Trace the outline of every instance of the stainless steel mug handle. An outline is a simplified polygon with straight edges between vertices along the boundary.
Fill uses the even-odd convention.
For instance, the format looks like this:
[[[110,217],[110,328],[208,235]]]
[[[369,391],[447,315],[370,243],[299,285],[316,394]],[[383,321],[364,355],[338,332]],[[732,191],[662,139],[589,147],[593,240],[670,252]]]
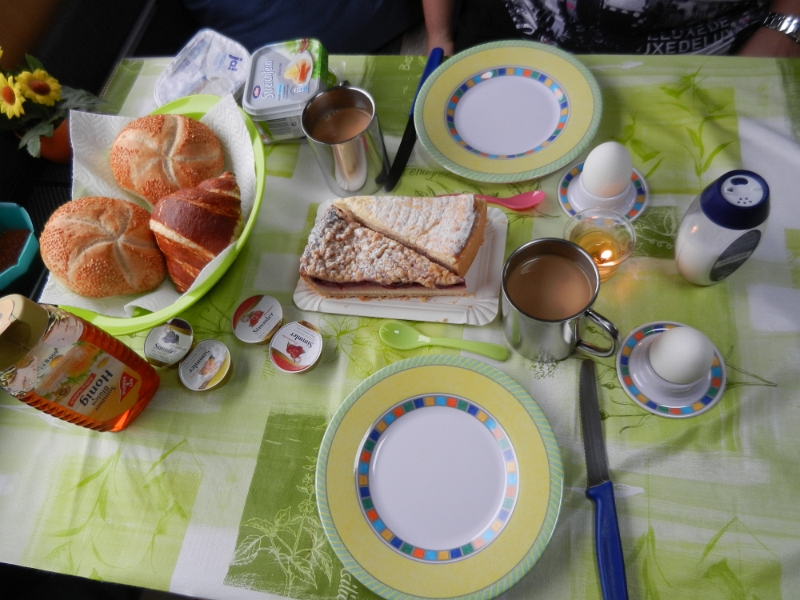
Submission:
[[[620,341],[619,331],[614,324],[600,314],[595,312],[591,309],[587,309],[584,314],[604,331],[609,337],[611,341],[611,348],[601,348],[580,340],[577,343],[577,348],[595,356],[602,357],[608,357],[615,354],[619,345]]]

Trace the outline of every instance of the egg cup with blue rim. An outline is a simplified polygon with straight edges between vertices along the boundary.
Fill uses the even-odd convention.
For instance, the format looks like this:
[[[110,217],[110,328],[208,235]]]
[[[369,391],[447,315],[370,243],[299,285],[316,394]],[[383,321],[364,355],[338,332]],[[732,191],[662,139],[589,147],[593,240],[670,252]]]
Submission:
[[[656,415],[673,418],[688,418],[704,413],[718,403],[724,393],[726,381],[726,370],[722,356],[717,348],[712,344],[714,354],[711,366],[699,379],[687,384],[680,384],[669,382],[658,375],[650,362],[650,348],[659,335],[676,327],[685,327],[681,323],[664,321],[640,325],[626,336],[617,355],[616,363],[618,378],[626,394],[644,409]]]
[[[29,233],[15,264],[0,272],[0,290],[4,289],[21,276],[26,273],[33,259],[39,250],[39,245],[34,233],[34,228],[30,217],[25,209],[15,203],[0,202],[0,232],[14,230],[27,230]]]

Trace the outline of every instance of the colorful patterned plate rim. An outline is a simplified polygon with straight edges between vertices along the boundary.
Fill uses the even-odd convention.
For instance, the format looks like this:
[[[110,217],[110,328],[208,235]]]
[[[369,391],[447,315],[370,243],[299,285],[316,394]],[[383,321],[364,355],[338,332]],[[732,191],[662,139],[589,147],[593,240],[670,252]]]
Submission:
[[[518,460],[513,446],[500,422],[479,404],[455,395],[431,393],[405,399],[390,407],[370,428],[359,450],[355,481],[362,513],[375,534],[389,547],[415,560],[434,563],[462,560],[488,547],[502,532],[514,510],[518,493]],[[424,476],[416,469],[409,471],[408,464],[424,465]],[[420,504],[427,508],[419,512]]]
[[[492,182],[515,182],[539,177],[557,170],[575,159],[595,135],[602,112],[602,99],[598,84],[588,69],[573,56],[556,48],[529,41],[500,41],[477,46],[455,55],[437,68],[422,86],[414,110],[415,127],[422,145],[438,163],[458,175],[474,180]],[[492,106],[502,105],[485,123],[497,123],[498,131],[505,127],[516,135],[518,123],[529,134],[508,147],[507,136],[499,134],[492,140],[492,131],[479,118],[488,102]],[[536,119],[529,118],[528,108],[532,101],[535,111],[551,116],[541,131]],[[480,99],[471,100],[470,109],[460,107],[465,98],[477,98],[476,93],[480,93]],[[471,128],[480,143],[471,143],[465,137]]]
[[[538,405],[518,383],[497,369],[479,361],[453,355],[428,355],[403,360],[388,366],[369,377],[352,392],[336,412],[324,436],[317,461],[316,489],[319,512],[324,530],[335,552],[347,570],[373,592],[388,598],[414,600],[426,598],[475,600],[492,598],[510,588],[537,562],[549,542],[559,514],[563,487],[563,469],[559,449],[550,424]],[[412,547],[396,547],[376,533],[362,503],[358,475],[361,452],[372,430],[399,405],[407,415],[397,420],[417,418],[434,408],[407,407],[405,403],[427,398],[452,398],[450,410],[483,426],[478,415],[481,410],[500,425],[515,458],[515,500],[503,526],[491,542],[462,556],[419,556]]]
[[[454,141],[468,151],[479,156],[495,160],[506,160],[524,157],[544,150],[562,133],[569,119],[570,107],[569,101],[562,87],[554,76],[522,66],[504,66],[486,70],[470,77],[454,90],[445,108],[445,119],[448,131]],[[470,130],[470,117],[481,118],[481,114],[473,114],[477,110],[473,107],[472,113],[462,117],[462,113],[466,113],[465,102],[473,96],[472,91],[482,91],[489,86],[477,86],[485,82],[502,83],[513,77],[521,78],[525,82],[533,82],[542,87],[545,94],[551,97],[556,106],[551,106],[550,123],[544,123],[540,112],[532,121],[536,123],[538,131],[526,139],[518,140],[519,147],[510,150],[508,139],[493,140],[491,135],[486,139],[478,140],[488,145],[486,149],[470,146],[470,135],[479,134]],[[547,104],[550,98],[544,98],[543,104]],[[497,145],[498,149],[488,149],[492,145]],[[479,113],[483,107],[476,106]]]
[[[723,358],[718,349],[714,347],[714,359],[706,380],[706,385],[701,385],[696,392],[685,398],[670,395],[659,388],[658,384],[649,384],[645,381],[635,382],[636,375],[631,373],[631,362],[635,363],[639,352],[643,351],[653,335],[659,334],[675,327],[685,326],[680,323],[668,321],[660,321],[639,326],[628,334],[621,345],[616,360],[617,374],[624,390],[639,406],[656,415],[673,418],[686,418],[696,416],[707,411],[719,402],[724,392],[726,384],[726,370]]]
[[[632,205],[627,206],[624,215],[632,222],[641,215],[647,203],[649,192],[646,181],[639,171],[634,169],[632,173],[631,178],[636,194]],[[581,162],[568,170],[561,178],[558,188],[558,196],[559,204],[566,214],[571,217],[588,206],[576,211],[569,201],[568,190],[570,184],[583,170],[584,162]]]

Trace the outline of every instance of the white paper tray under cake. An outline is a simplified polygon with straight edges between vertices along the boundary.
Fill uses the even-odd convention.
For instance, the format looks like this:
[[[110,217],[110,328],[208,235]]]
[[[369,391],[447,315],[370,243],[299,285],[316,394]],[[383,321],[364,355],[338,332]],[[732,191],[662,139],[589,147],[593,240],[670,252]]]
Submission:
[[[346,315],[459,324],[484,325],[494,320],[499,308],[499,298],[508,220],[506,215],[499,209],[490,206],[487,211],[487,220],[484,232],[484,242],[466,276],[467,296],[445,296],[431,297],[426,300],[415,298],[405,300],[397,299],[380,299],[360,300],[356,298],[325,298],[310,288],[303,280],[299,279],[293,297],[295,305],[303,310]],[[316,219],[317,223],[330,205],[331,201],[320,204]]]

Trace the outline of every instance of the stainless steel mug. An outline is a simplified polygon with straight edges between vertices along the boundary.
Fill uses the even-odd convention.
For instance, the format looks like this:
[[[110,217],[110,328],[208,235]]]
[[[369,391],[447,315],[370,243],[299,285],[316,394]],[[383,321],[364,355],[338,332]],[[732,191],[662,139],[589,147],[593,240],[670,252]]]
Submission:
[[[343,85],[330,88],[318,94],[308,102],[302,113],[301,125],[324,176],[326,183],[333,192],[342,197],[372,194],[381,188],[388,173],[389,163],[373,100],[369,93],[359,88]],[[363,129],[354,130],[343,139],[314,137],[316,126],[323,120],[332,118],[339,110],[358,108],[370,117]]]
[[[504,333],[508,343],[524,357],[541,362],[554,362],[566,358],[576,349],[601,357],[613,356],[619,344],[619,332],[611,322],[590,308],[599,293],[600,280],[598,270],[590,255],[574,243],[558,238],[540,238],[524,244],[512,253],[505,263],[502,275],[502,303],[501,307]],[[509,276],[518,265],[545,255],[554,255],[564,257],[579,267],[589,280],[592,293],[588,302],[574,314],[555,320],[542,319],[528,314],[512,301],[508,293],[507,284]],[[585,318],[594,322],[610,340],[609,348],[600,348],[581,339],[581,321]]]

